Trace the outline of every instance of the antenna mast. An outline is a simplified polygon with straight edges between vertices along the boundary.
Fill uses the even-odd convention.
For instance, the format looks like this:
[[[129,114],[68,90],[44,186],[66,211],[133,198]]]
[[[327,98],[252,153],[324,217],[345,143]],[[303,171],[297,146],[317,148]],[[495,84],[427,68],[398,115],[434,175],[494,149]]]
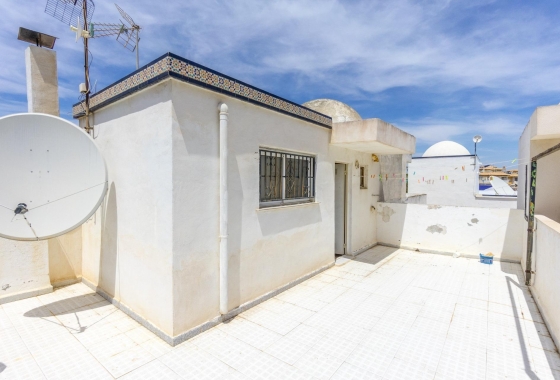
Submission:
[[[88,42],[88,38],[83,38],[84,48],[84,63],[85,87],[85,102],[84,100],[85,108],[85,129],[88,134],[92,128],[91,128],[89,124],[89,114],[90,109],[89,105],[90,95],[89,65],[89,57]],[[88,29],[87,24],[87,1],[82,1],[83,15],[83,21],[86,30]]]

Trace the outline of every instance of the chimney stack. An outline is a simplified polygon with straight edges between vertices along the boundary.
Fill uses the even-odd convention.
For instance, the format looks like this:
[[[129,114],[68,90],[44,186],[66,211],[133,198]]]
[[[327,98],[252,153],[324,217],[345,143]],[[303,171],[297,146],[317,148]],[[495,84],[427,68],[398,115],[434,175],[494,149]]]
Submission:
[[[57,60],[55,51],[35,46],[28,46],[25,52],[27,87],[28,112],[33,113],[42,113],[59,116],[59,100],[58,89]]]

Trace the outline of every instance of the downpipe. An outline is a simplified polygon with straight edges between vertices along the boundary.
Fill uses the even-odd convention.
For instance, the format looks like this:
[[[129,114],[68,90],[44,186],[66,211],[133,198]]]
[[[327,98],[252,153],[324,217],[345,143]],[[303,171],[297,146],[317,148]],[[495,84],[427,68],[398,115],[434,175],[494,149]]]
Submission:
[[[220,212],[219,216],[220,222],[219,236],[220,244],[219,248],[220,256],[220,263],[219,267],[220,273],[220,314],[225,315],[228,311],[228,267],[229,263],[228,246],[228,197],[227,174],[228,151],[227,147],[228,111],[228,106],[223,102],[219,107],[219,134],[220,156],[219,160],[220,164],[220,195],[219,204]]]

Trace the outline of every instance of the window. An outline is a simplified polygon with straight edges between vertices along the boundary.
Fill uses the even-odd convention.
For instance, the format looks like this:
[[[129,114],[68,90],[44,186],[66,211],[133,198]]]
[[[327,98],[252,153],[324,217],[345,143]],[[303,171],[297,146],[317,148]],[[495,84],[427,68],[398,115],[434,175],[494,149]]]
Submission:
[[[260,150],[260,201],[264,207],[285,204],[313,201],[315,194],[315,157],[268,150]]]
[[[368,177],[367,168],[366,166],[362,166],[361,168],[360,166],[360,188],[363,189],[367,189]]]

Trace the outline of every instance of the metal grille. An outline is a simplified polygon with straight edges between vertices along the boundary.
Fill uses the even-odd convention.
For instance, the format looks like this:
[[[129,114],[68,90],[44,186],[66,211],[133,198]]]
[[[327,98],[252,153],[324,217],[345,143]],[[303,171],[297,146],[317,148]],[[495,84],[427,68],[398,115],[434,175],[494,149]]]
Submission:
[[[286,153],[264,150],[260,150],[260,202],[305,199],[313,198],[315,193],[315,157]]]
[[[78,16],[82,25],[86,29],[83,22],[83,9],[82,11],[83,1],[87,1],[87,24],[91,23],[91,19],[94,12],[95,6],[92,0],[47,0],[45,12],[68,25],[75,25],[77,22]]]

